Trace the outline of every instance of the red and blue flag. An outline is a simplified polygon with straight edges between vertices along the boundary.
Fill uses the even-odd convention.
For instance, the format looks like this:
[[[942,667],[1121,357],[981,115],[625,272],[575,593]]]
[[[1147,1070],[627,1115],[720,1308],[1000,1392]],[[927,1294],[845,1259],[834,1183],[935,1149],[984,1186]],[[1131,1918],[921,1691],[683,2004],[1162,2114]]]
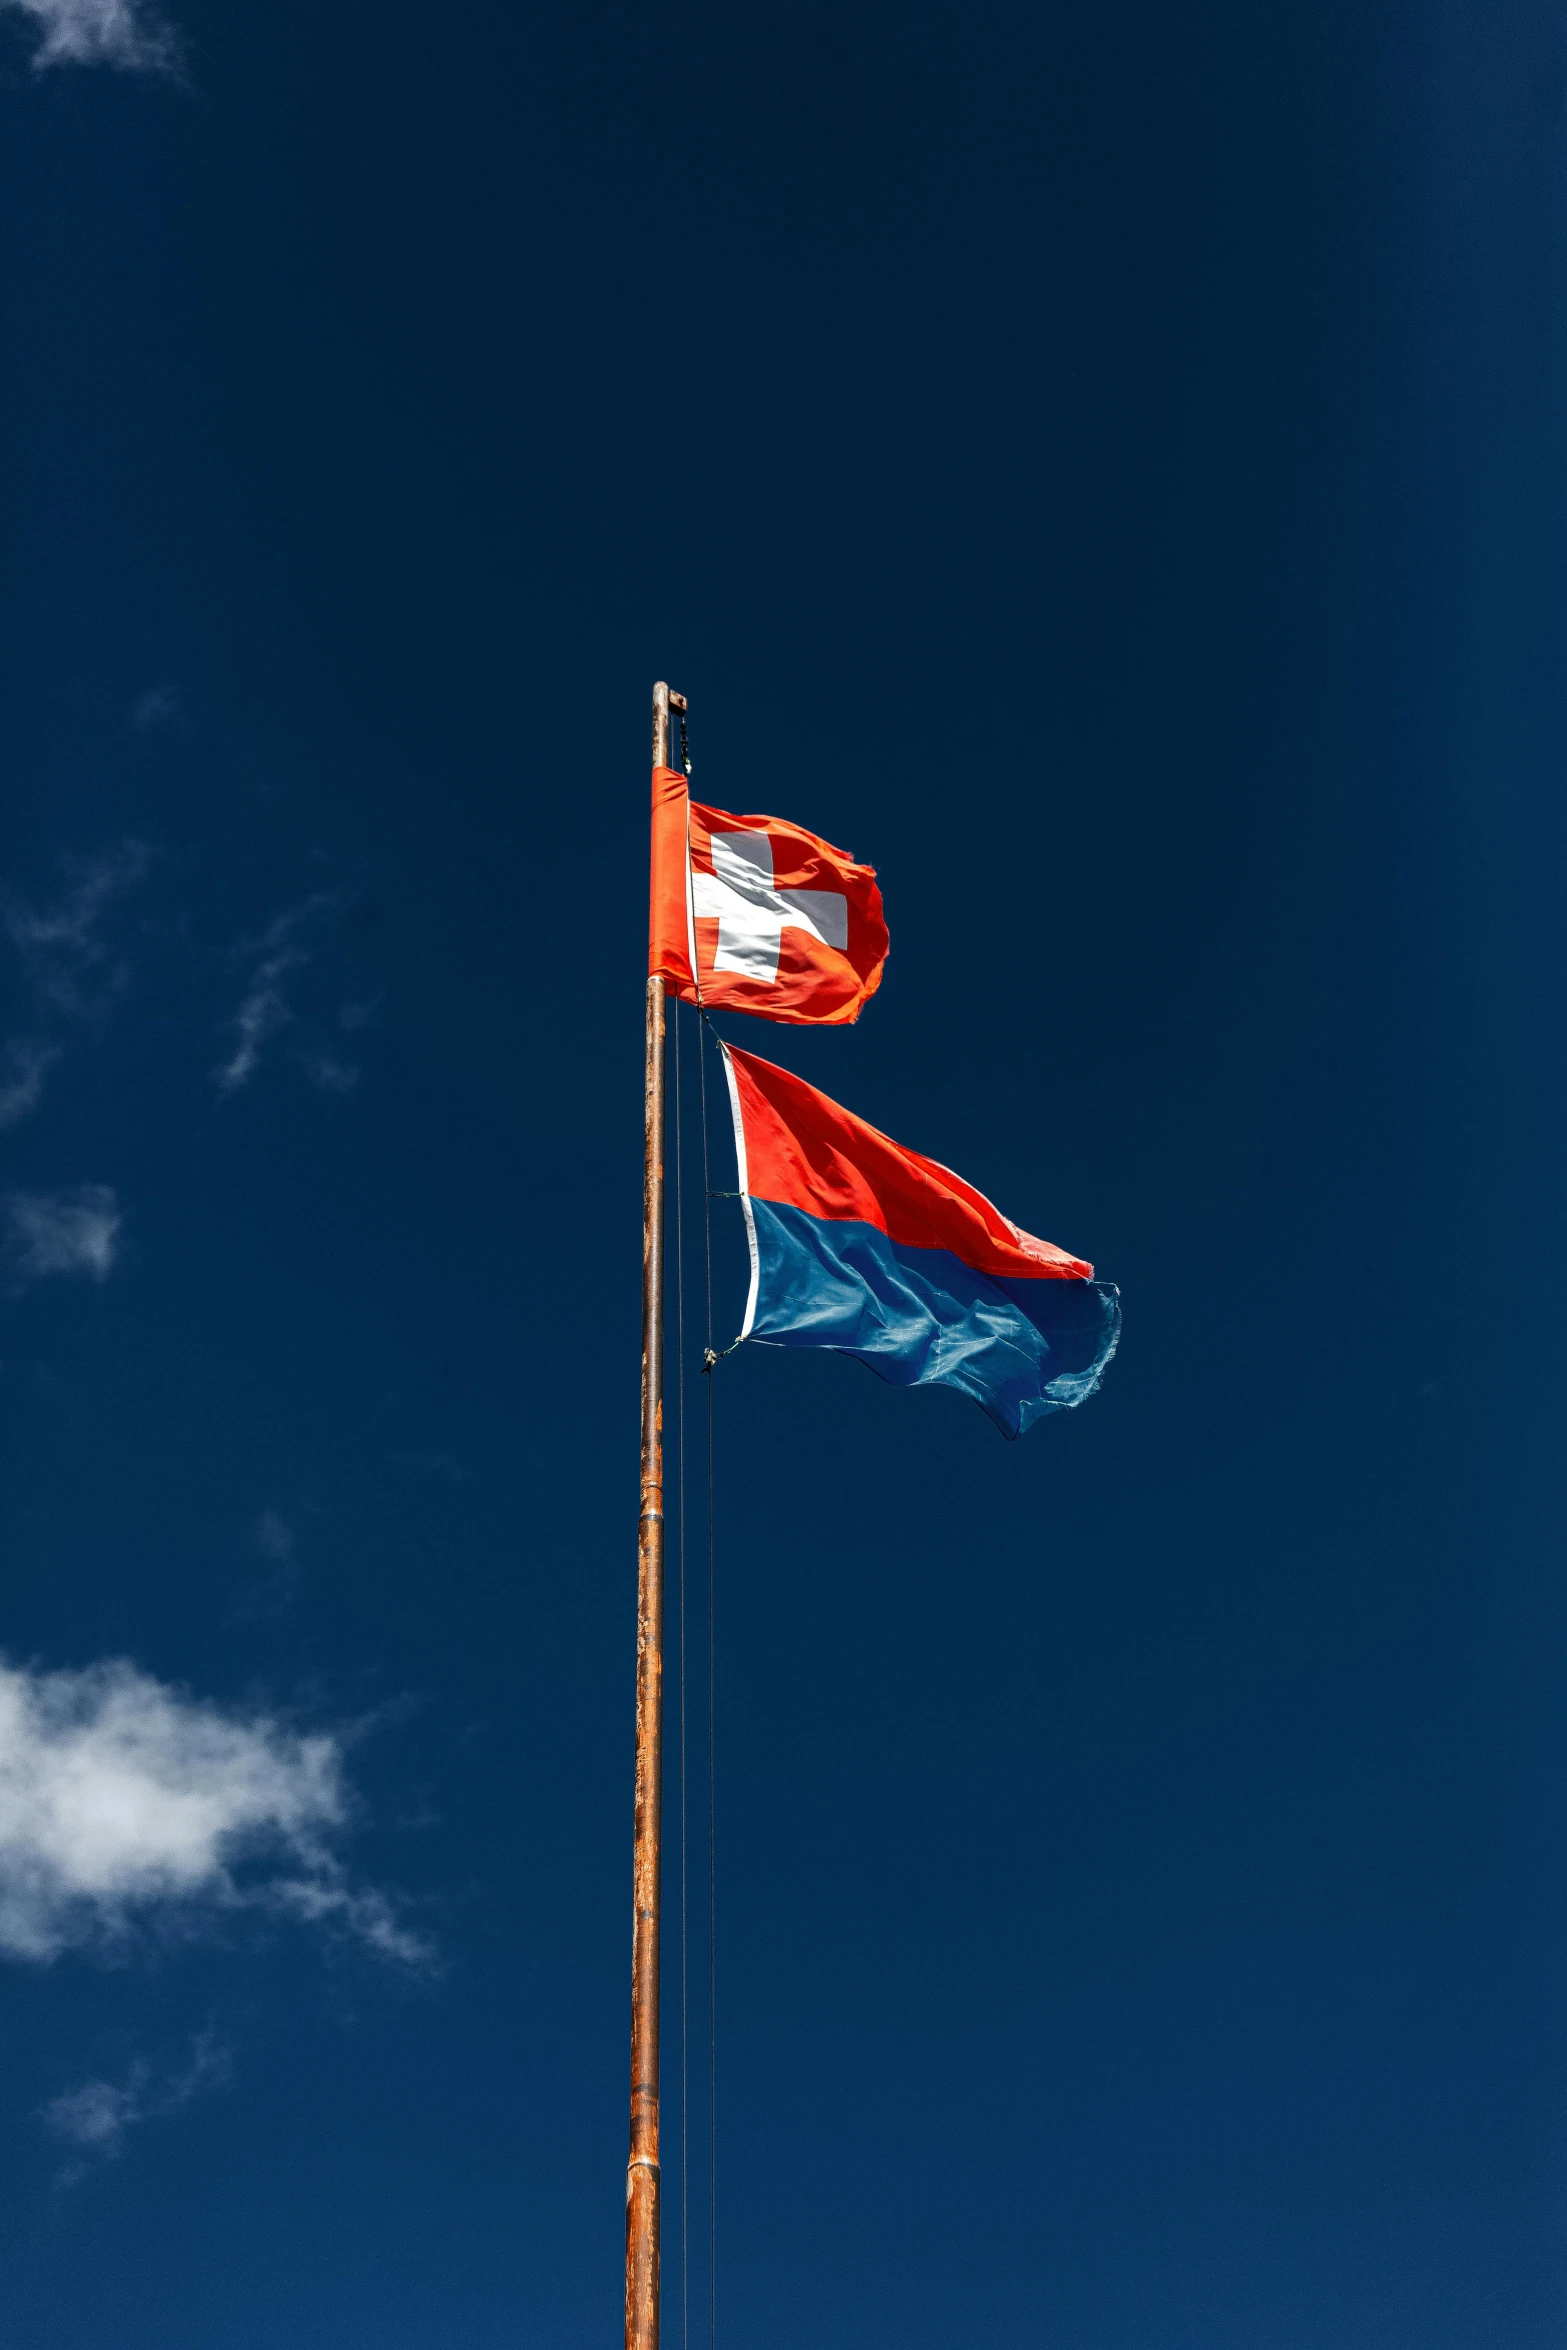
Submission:
[[[1120,1336],[1119,1293],[1085,1261],[1020,1229],[980,1193],[944,1166],[898,1144],[790,1072],[725,1044],[740,1186],[751,1254],[751,1279],[742,1337],[779,1345],[824,1348],[851,1355],[894,1385],[948,1384],[973,1397],[1006,1437],[1015,1438],[1045,1414],[1085,1402],[1097,1389]]]

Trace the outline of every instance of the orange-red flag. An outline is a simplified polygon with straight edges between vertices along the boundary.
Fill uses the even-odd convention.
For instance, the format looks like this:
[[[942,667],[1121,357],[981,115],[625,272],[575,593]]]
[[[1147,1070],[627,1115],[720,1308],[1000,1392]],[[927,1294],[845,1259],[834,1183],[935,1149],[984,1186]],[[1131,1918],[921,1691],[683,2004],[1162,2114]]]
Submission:
[[[880,984],[889,938],[873,869],[798,826],[769,816],[733,814],[691,802],[683,775],[664,766],[653,770],[649,971],[685,1000],[792,1024],[851,1023]]]

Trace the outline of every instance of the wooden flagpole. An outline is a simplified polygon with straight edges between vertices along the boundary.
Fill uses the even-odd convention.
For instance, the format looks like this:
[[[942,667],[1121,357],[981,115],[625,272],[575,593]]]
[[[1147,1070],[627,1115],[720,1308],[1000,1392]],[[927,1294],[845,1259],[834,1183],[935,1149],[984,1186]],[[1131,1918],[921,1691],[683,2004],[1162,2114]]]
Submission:
[[[663,1358],[665,986],[661,977],[649,976],[646,985],[641,1430],[641,1500],[639,1526],[634,1831],[634,1899],[630,2085],[630,2145],[627,2175],[625,2318],[625,2350],[658,2350],[660,2313],[659,2026],[664,1569],[663,1466]],[[686,700],[661,681],[652,690],[652,759],[655,767],[668,765],[670,710],[684,711]]]

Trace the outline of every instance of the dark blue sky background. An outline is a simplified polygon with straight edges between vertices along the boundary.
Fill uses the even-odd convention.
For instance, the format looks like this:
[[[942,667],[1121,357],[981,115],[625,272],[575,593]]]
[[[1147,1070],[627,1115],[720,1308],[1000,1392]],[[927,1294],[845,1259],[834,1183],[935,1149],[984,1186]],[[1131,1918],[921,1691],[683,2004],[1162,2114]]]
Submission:
[[[1010,1447],[956,1394],[898,1394],[841,1361],[741,1352],[717,1387],[720,2338],[735,2349],[1546,2350],[1567,2327],[1562,1479],[1563,259],[1567,35],[1535,0],[1252,6],[469,9],[177,3],[184,76],[92,63],[32,70],[33,18],[2,22],[4,967],[16,1098],[0,1144],[10,1255],[0,1315],[0,1647],[29,1679],[125,1657],[180,1705],[333,1734],[355,1801],[315,1879],[342,1897],[316,1920],[221,1890],[71,1913],[52,1955],[0,1954],[0,2330],[28,2350],[484,2350],[618,2338],[625,2122],[647,698],[656,675],[689,692],[699,796],[804,822],[879,867],[894,944],[885,988],[852,1032],[732,1027],[1121,1282],[1126,1336],[1101,1398]],[[26,1214],[106,1215],[114,1194],[113,1268],[51,1272]],[[376,1894],[436,1963],[375,1947]],[[738,1312],[734,1232],[719,1229],[720,1335]],[[671,2194],[666,2339],[679,2341],[678,2203]]]

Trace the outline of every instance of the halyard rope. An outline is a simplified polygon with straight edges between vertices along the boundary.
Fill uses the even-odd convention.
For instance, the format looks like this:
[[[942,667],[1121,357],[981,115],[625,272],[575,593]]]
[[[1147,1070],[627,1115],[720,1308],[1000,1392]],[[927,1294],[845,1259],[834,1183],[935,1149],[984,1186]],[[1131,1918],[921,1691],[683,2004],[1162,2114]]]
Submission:
[[[672,1050],[674,1070],[676,1289],[677,1323],[677,1391],[678,1617],[680,1648],[678,1678],[680,1869],[681,2260],[682,2350],[689,2350],[688,2029],[687,1709],[686,1704],[686,1493],[685,1347],[680,1007],[677,999],[673,1005]]]
[[[681,1895],[681,2146],[682,2350],[689,2350],[688,1849],[686,1642],[684,1261],[681,1108],[680,1003],[674,1003],[678,1408],[679,1568],[679,1683]],[[716,2350],[717,2208],[716,1917],[716,1672],[714,1415],[713,1382],[706,1384],[707,1558],[707,1705],[709,2092],[709,2330],[711,2350]],[[704,1375],[723,1357],[713,1347],[712,1201],[705,1040],[707,1032],[720,1044],[703,1002],[694,944],[694,898],[690,854],[689,784],[692,771],[687,714],[679,712],[681,762],[688,785],[686,865],[688,936],[693,940],[692,982],[696,1008],[703,1192],[704,1293]]]

